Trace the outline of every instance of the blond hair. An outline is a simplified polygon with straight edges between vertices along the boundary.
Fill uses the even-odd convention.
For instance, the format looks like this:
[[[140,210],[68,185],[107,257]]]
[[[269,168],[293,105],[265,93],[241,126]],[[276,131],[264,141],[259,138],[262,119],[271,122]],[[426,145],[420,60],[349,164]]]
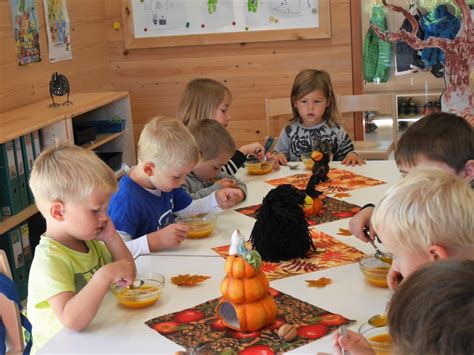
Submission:
[[[320,90],[329,102],[329,104],[324,113],[322,118],[329,124],[336,124],[340,118],[340,114],[337,108],[336,96],[335,96],[331,80],[328,72],[324,70],[307,69],[298,73],[294,80],[290,96],[292,106],[293,116],[292,121],[296,121],[301,122],[302,120],[297,109],[293,103],[312,92]]]
[[[91,151],[82,148],[68,143],[62,143],[57,146],[47,149],[39,155],[34,164],[31,174],[29,184],[39,209],[44,214],[48,204],[58,201],[64,203],[79,203],[89,196],[96,189],[112,194],[117,188],[117,179],[114,172],[100,159]]]
[[[186,85],[178,107],[177,116],[178,120],[187,126],[196,121],[204,119],[214,119],[215,113],[220,104],[222,103],[227,95],[231,101],[232,97],[228,87],[217,81],[206,78],[199,78],[191,81]]]
[[[454,247],[474,247],[474,193],[468,184],[461,179],[438,168],[418,167],[387,191],[375,209],[372,218],[373,227],[376,231],[389,230],[394,242],[406,249],[422,250],[434,244],[441,244],[447,248]]]
[[[169,117],[159,116],[153,118],[146,124],[141,133],[138,143],[138,159],[141,163],[152,162],[163,168],[188,166],[196,164],[199,158],[199,152],[195,141],[192,135],[189,131],[182,123],[175,119]]]
[[[201,154],[201,159],[205,161],[215,159],[224,153],[232,155],[235,151],[235,144],[229,132],[218,122],[214,120],[206,119],[193,123],[189,128],[190,132],[193,134]]]

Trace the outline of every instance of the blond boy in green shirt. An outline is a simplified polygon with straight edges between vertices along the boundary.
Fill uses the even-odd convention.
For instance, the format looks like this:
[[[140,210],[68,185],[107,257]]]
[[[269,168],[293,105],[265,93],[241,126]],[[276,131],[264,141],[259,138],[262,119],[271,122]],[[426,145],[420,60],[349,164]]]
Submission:
[[[113,171],[92,152],[73,145],[63,144],[45,151],[36,159],[31,175],[30,184],[37,206],[46,221],[47,228],[36,249],[30,273],[27,312],[33,327],[33,352],[42,346],[63,327],[80,332],[92,322],[104,297],[112,284],[130,285],[134,281],[136,274],[134,261],[128,249],[107,215],[107,208],[110,197],[117,188],[117,182]]]

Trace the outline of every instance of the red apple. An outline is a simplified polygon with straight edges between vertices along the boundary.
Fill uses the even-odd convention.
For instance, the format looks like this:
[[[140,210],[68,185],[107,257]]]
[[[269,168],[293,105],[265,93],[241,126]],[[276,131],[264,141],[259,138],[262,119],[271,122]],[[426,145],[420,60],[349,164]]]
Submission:
[[[323,336],[328,333],[329,330],[327,326],[322,324],[316,324],[312,325],[304,326],[298,328],[297,331],[298,336],[310,339],[317,339]]]
[[[273,350],[269,347],[265,345],[254,345],[256,346],[249,347],[239,352],[239,355],[273,355],[275,354]]]
[[[283,319],[279,318],[277,318],[277,319],[265,328],[266,329],[271,329],[269,330],[278,329],[286,322]]]
[[[161,334],[165,335],[170,334],[176,332],[179,326],[179,323],[171,321],[167,322],[154,323],[153,328]]]
[[[255,338],[259,336],[260,336],[261,331],[247,332],[235,331],[231,331],[229,334],[233,337],[237,339],[244,339]]]
[[[343,218],[347,218],[352,217],[355,213],[353,212],[345,211],[343,212],[337,212],[331,213],[336,217]]]
[[[346,321],[347,320],[343,317],[337,314],[325,314],[320,317],[320,324],[331,326],[337,326],[345,323]]]
[[[174,317],[174,321],[181,323],[189,323],[194,321],[198,321],[204,318],[204,313],[198,310],[194,309],[188,309],[177,313]]]
[[[272,288],[269,288],[268,292],[269,292],[272,297],[275,298],[281,295],[281,292],[276,290]]]
[[[229,329],[229,328],[225,326],[225,325],[221,319],[217,319],[210,325],[212,329],[219,331],[225,331]]]

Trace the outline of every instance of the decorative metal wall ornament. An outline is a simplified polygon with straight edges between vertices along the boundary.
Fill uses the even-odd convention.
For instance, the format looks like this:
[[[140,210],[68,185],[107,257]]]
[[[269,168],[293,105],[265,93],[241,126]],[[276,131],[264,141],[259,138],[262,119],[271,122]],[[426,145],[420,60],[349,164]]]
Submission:
[[[69,82],[65,75],[60,73],[56,72],[52,75],[49,85],[50,95],[53,102],[49,107],[56,107],[61,105],[54,101],[54,96],[63,96],[67,94],[67,99],[62,105],[72,105],[73,103],[69,100],[70,88]]]

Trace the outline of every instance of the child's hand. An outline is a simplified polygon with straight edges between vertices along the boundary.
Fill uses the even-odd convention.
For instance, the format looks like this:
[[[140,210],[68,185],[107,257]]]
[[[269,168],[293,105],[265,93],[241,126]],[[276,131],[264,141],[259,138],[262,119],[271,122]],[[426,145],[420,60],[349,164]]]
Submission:
[[[280,169],[280,164],[277,159],[273,158],[273,157],[270,152],[269,154],[268,152],[267,157],[271,157],[273,165],[272,169],[274,170],[272,171],[279,171]]]
[[[375,232],[370,225],[370,220],[373,213],[374,207],[366,207],[360,211],[351,218],[349,222],[349,229],[352,234],[364,242],[368,242],[363,230],[367,227],[370,229],[370,237],[373,241],[375,237]]]
[[[338,329],[333,335],[333,354],[342,355],[342,349],[346,350],[352,355],[360,355],[375,354],[375,351],[371,347],[367,340],[361,335],[350,330],[347,330],[347,335],[342,335]]]
[[[176,223],[175,224],[171,224],[155,232],[147,234],[148,245],[151,252],[155,252],[163,249],[172,248],[179,246],[186,236],[189,228],[186,224]]]
[[[136,277],[136,270],[135,263],[128,260],[122,259],[105,265],[98,270],[94,276],[97,275],[105,280],[109,284],[117,284],[122,287],[126,287],[132,284]]]
[[[220,185],[223,188],[237,188],[237,186],[236,182],[232,179],[228,178],[224,178],[224,179],[217,180],[215,183]]]
[[[239,148],[239,152],[240,151],[245,155],[253,155],[257,156],[258,159],[262,159],[264,154],[264,148],[260,143],[256,142],[255,142],[243,146]]]
[[[242,201],[245,197],[243,191],[239,189],[233,188],[225,188],[220,190],[216,191],[216,199],[220,208],[225,209],[229,208]]]
[[[400,272],[399,270],[398,261],[394,258],[392,262],[391,266],[387,275],[387,282],[389,289],[393,290],[394,289],[403,281],[403,277]]]
[[[349,165],[353,166],[358,165],[365,165],[366,163],[365,159],[361,158],[357,153],[353,152],[349,152],[346,156],[342,161],[341,163],[344,165]]]
[[[107,219],[104,223],[102,227],[97,231],[97,234],[95,240],[103,241],[106,244],[115,237],[117,233],[115,227],[113,223],[110,219]]]
[[[279,152],[279,153],[274,154],[273,157],[274,161],[275,161],[281,165],[285,165],[285,167],[288,163],[288,161],[285,155],[284,154]]]

